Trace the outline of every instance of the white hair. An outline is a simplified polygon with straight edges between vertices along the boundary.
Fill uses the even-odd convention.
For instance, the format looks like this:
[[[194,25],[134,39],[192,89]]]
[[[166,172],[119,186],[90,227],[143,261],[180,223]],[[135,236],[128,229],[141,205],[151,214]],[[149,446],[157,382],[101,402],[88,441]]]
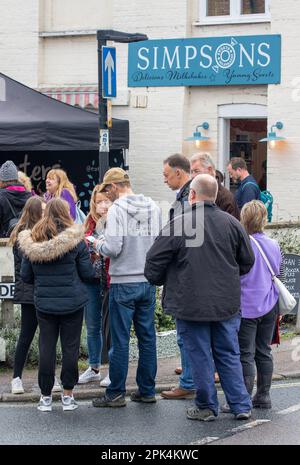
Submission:
[[[200,152],[195,154],[191,157],[190,162],[191,163],[198,161],[200,162],[203,167],[207,168],[211,167],[215,172],[216,170],[216,168],[211,156],[208,152]]]

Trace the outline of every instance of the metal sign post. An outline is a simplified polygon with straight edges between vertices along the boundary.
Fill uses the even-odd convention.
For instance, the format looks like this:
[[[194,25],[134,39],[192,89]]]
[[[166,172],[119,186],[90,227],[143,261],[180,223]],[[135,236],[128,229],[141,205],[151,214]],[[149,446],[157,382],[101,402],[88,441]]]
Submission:
[[[116,51],[114,47],[106,47],[107,41],[111,41],[125,43],[147,40],[149,38],[144,34],[137,33],[133,34],[110,30],[97,30],[98,50],[98,71],[99,87],[98,91],[99,101],[99,182],[102,182],[105,173],[109,168],[109,155],[110,133],[109,129],[112,126],[111,111],[108,116],[107,106],[108,104],[107,99],[115,97],[117,92],[116,77]]]

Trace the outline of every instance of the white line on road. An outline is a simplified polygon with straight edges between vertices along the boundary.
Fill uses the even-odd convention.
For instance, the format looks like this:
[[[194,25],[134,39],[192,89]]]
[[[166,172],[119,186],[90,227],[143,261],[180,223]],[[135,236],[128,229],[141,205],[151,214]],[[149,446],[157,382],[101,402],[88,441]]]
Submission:
[[[294,405],[289,407],[289,408],[276,412],[276,413],[280,415],[284,415],[292,413],[300,410],[300,404],[296,404]]]
[[[220,439],[219,437],[206,437],[204,438],[199,440],[195,442],[190,443],[189,445],[203,445],[216,441]]]

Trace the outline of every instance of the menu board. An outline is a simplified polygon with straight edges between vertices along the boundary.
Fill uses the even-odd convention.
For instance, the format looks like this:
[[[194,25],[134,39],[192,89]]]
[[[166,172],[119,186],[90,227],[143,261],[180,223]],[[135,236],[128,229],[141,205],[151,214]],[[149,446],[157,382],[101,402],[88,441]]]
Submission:
[[[290,254],[285,254],[284,258],[285,274],[285,284],[287,288],[297,301],[297,304],[291,313],[292,314],[296,314],[299,307],[300,293],[300,255]]]

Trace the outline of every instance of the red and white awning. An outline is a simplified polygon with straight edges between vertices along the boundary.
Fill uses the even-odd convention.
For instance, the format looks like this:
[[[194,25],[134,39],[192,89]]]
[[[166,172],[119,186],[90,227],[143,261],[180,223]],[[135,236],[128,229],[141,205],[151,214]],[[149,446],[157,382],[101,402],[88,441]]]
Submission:
[[[79,87],[63,87],[41,88],[37,89],[42,93],[48,96],[65,103],[85,109],[96,110],[98,109],[98,86],[89,86],[87,87],[81,86]]]

